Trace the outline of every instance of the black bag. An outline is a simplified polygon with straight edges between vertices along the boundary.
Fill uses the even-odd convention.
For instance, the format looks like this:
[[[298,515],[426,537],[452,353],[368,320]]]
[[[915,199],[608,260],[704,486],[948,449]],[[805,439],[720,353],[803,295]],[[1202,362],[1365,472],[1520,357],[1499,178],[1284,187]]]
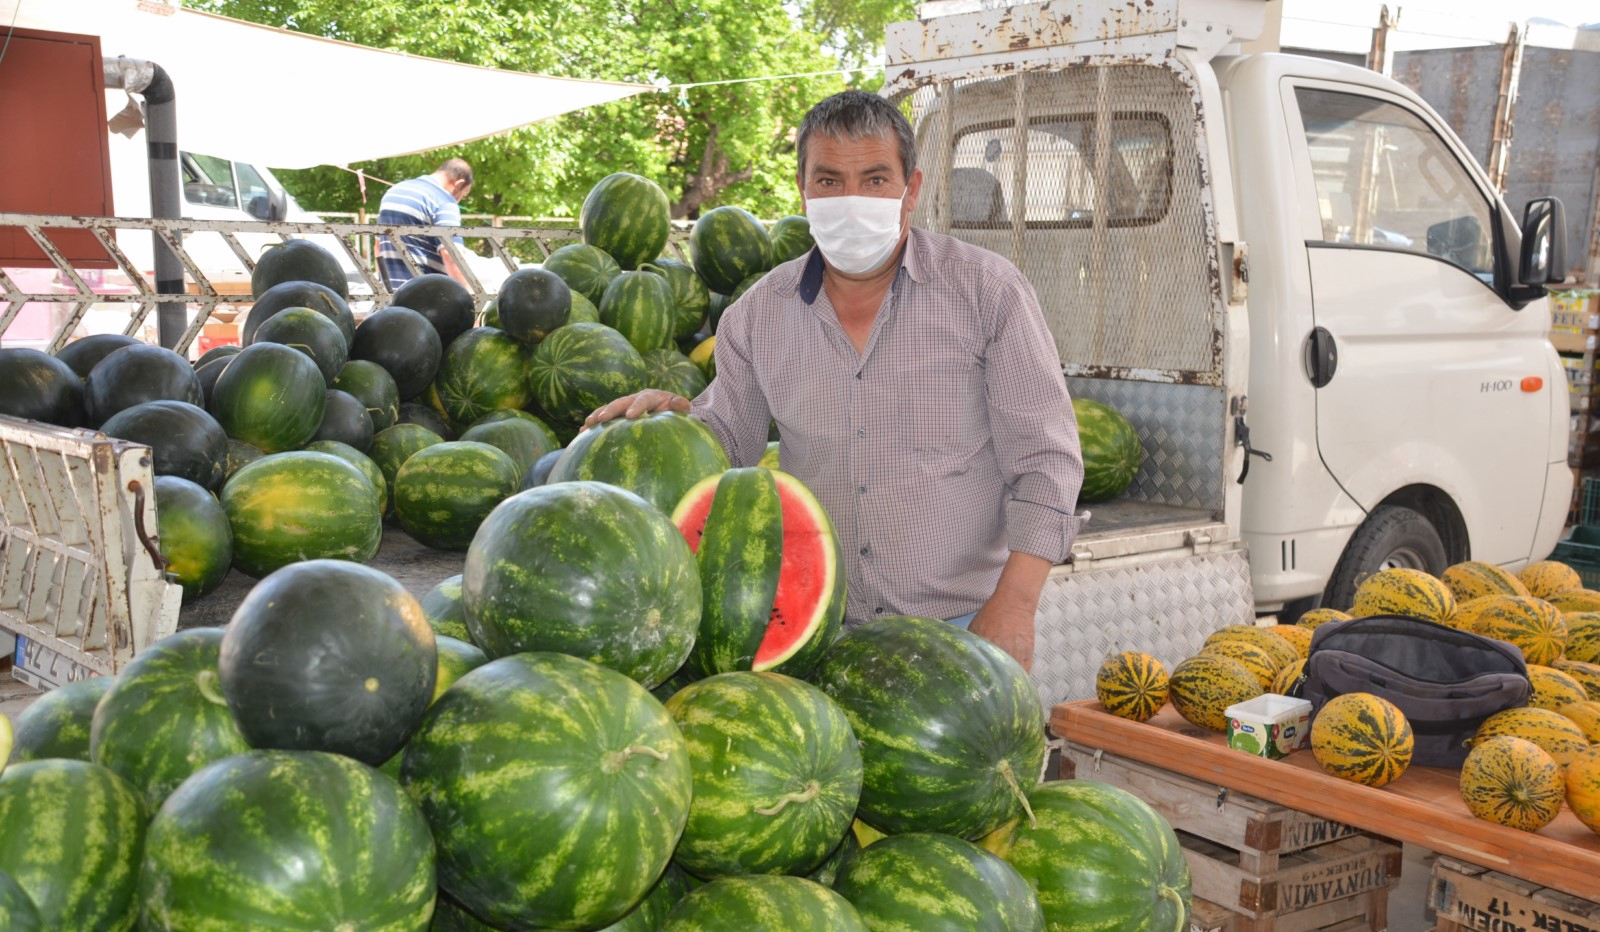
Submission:
[[[1415,741],[1413,764],[1458,769],[1469,750],[1464,744],[1487,717],[1504,709],[1526,705],[1531,691],[1524,656],[1516,645],[1435,623],[1396,616],[1376,616],[1318,625],[1313,636],[1298,695],[1312,703],[1312,721],[1326,702],[1344,693],[1367,692],[1387,700],[1400,709],[1412,727]]]

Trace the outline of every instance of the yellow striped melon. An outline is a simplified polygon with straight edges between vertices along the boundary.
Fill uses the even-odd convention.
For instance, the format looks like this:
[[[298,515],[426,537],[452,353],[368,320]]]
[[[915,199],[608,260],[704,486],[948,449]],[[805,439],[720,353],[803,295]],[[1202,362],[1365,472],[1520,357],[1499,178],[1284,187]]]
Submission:
[[[1347,693],[1330,700],[1317,711],[1310,730],[1310,744],[1317,763],[1330,775],[1374,787],[1386,785],[1401,776],[1409,766],[1414,752],[1414,738],[1411,726],[1401,711],[1389,701],[1368,693]]]
[[[1528,662],[1527,669],[1532,691],[1528,701],[1530,706],[1555,711],[1572,702],[1584,701],[1589,698],[1582,685],[1571,676],[1555,668]]]
[[[1314,633],[1314,628],[1304,627],[1298,625],[1280,625],[1275,629],[1275,633],[1289,642],[1295,649],[1302,659],[1309,656],[1310,643]]]
[[[1477,597],[1458,603],[1456,612],[1448,622],[1449,626],[1462,630],[1476,632],[1479,615],[1488,607],[1495,604],[1504,599],[1514,597],[1503,594],[1491,594]]]
[[[1567,625],[1561,613],[1550,602],[1534,597],[1507,596],[1499,598],[1478,612],[1474,630],[1485,636],[1509,642],[1521,649],[1528,664],[1546,665],[1562,655],[1567,637]]]
[[[1148,653],[1133,651],[1125,651],[1107,658],[1098,670],[1096,678],[1096,693],[1101,705],[1113,715],[1142,722],[1154,716],[1167,701],[1169,689],[1169,675],[1164,664]]]
[[[1549,665],[1573,678],[1585,691],[1589,700],[1600,700],[1600,664],[1588,663],[1559,658]]]
[[[1492,715],[1481,724],[1473,738],[1467,742],[1470,747],[1490,738],[1506,735],[1522,738],[1533,742],[1550,754],[1563,767],[1577,754],[1589,748],[1590,742],[1576,723],[1561,714],[1547,709],[1531,707],[1519,707],[1503,710]]]
[[[1462,766],[1459,781],[1463,800],[1474,816],[1499,824],[1527,831],[1536,831],[1557,817],[1565,797],[1565,782],[1561,769],[1552,756],[1532,741],[1503,734],[1475,744]]]
[[[1565,797],[1567,804],[1579,821],[1596,833],[1600,833],[1600,748],[1593,748],[1578,757],[1566,767],[1565,782]]]
[[[1328,622],[1350,620],[1352,616],[1345,612],[1334,608],[1315,608],[1301,615],[1296,624],[1313,629]]]
[[[1215,639],[1201,648],[1200,654],[1212,654],[1229,657],[1238,661],[1246,667],[1257,680],[1264,692],[1270,688],[1277,674],[1283,665],[1265,648],[1255,643],[1236,637]]]
[[[1261,626],[1245,624],[1226,625],[1208,635],[1203,646],[1208,646],[1218,640],[1232,638],[1236,638],[1246,640],[1269,651],[1277,661],[1279,666],[1297,659],[1299,655],[1292,645],[1281,637],[1277,632],[1278,626]]]
[[[1591,663],[1600,663],[1600,612],[1563,613],[1568,626],[1568,635],[1566,643],[1565,657],[1570,660]]]
[[[1440,576],[1441,581],[1451,590],[1458,603],[1486,595],[1529,595],[1527,588],[1515,575],[1497,565],[1481,561],[1466,561],[1449,566]]]
[[[1263,694],[1259,681],[1243,664],[1231,658],[1214,654],[1200,654],[1176,664],[1169,677],[1169,696],[1174,706],[1183,718],[1198,726],[1223,733],[1227,726],[1226,708]]]
[[[1366,617],[1378,615],[1396,615],[1446,624],[1456,610],[1455,596],[1440,580],[1420,570],[1395,566],[1373,573],[1360,583],[1349,611],[1353,617]]]
[[[1519,579],[1527,588],[1530,595],[1548,600],[1555,595],[1566,590],[1582,588],[1582,580],[1578,573],[1568,565],[1554,560],[1532,562],[1517,574]]]
[[[1291,664],[1285,665],[1274,679],[1269,691],[1278,695],[1290,695],[1293,688],[1304,672],[1306,664],[1306,660],[1298,660]]]
[[[1600,611],[1600,591],[1584,588],[1576,588],[1562,591],[1551,596],[1548,600],[1564,613],[1573,612],[1587,612]]]
[[[1559,713],[1576,724],[1591,744],[1600,744],[1600,701],[1587,700],[1571,703],[1560,708]]]

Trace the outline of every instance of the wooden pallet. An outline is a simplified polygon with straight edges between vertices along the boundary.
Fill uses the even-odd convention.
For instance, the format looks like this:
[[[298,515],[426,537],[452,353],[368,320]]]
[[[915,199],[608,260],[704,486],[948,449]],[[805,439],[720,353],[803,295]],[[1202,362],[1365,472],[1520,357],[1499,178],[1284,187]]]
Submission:
[[[1536,929],[1554,932],[1600,932],[1600,902],[1583,899],[1452,858],[1440,856],[1435,861],[1429,883],[1428,904],[1436,917],[1435,932],[1531,932]],[[1600,877],[1593,886],[1600,893]]]

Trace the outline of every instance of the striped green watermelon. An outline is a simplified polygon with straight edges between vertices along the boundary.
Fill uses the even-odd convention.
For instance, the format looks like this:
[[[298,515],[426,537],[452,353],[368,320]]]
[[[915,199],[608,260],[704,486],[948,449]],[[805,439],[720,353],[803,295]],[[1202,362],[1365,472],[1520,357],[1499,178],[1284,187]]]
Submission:
[[[375,496],[382,511],[388,511],[388,483],[381,469],[371,457],[351,446],[342,442],[318,440],[308,444],[304,449],[309,452],[321,452],[336,456],[357,467],[372,485]]]
[[[525,344],[535,344],[553,330],[569,321],[572,303],[571,290],[563,278],[550,269],[528,268],[514,271],[502,281],[496,300],[496,311],[500,328],[513,338]]]
[[[468,550],[463,575],[463,596],[471,639],[494,658],[524,651],[557,651],[589,659],[653,687],[681,666],[693,643],[701,612],[701,592],[694,555],[667,517],[633,493],[602,483],[573,481],[544,485],[510,496],[487,517]]]
[[[607,284],[622,270],[616,260],[605,250],[583,243],[572,243],[555,250],[542,262],[542,267],[560,276],[567,284],[573,295],[580,295],[597,307]]]
[[[700,675],[737,670],[768,670],[807,677],[838,634],[845,608],[845,571],[840,546],[825,510],[798,478],[761,467],[733,469],[701,480],[682,497],[671,517],[696,553],[704,601],[699,634],[688,665]]]
[[[519,417],[508,417],[491,420],[481,420],[461,433],[460,440],[484,443],[495,447],[510,457],[517,467],[519,480],[540,457],[551,450],[559,449],[559,443],[551,430],[534,416],[518,411]]]
[[[297,449],[314,437],[324,416],[327,387],[315,362],[295,349],[277,343],[255,343],[233,357],[214,385],[211,404],[212,414],[230,437],[243,440],[269,454]]]
[[[240,469],[223,488],[221,502],[233,533],[234,566],[256,579],[296,561],[323,558],[368,562],[376,553],[382,536],[382,513],[368,477],[352,464],[329,453],[299,451],[268,455]]]
[[[439,549],[466,550],[482,521],[498,504],[519,488],[522,472],[508,454],[491,445],[472,441],[456,441],[434,444],[410,456],[396,473],[394,510],[404,529],[421,543]]]
[[[705,390],[708,382],[701,368],[675,347],[664,347],[641,354],[647,371],[645,387],[664,389],[686,398],[693,399]]]
[[[729,672],[691,683],[671,697],[665,705],[687,743],[693,777],[693,795],[688,821],[674,859],[694,875],[708,878],[744,874],[805,873],[820,865],[848,833],[861,792],[862,760],[853,732],[842,710],[820,690],[807,683],[778,673]]]
[[[13,932],[47,932],[46,928],[37,908],[26,891],[7,873],[0,871],[0,927]]]
[[[568,447],[551,472],[548,482],[585,481],[605,482],[638,494],[665,514],[670,514],[694,484],[730,468],[728,458],[715,434],[699,420],[676,412],[663,411],[635,419],[616,418],[581,433]]]
[[[813,248],[815,243],[810,231],[809,219],[802,215],[792,215],[781,218],[773,223],[769,230],[774,266],[803,256]]]
[[[1044,720],[1037,693],[1027,674],[1009,655],[982,638],[941,620],[889,615],[846,632],[827,652],[812,679],[843,707],[861,743],[865,769],[859,818],[887,835],[926,830],[976,839],[1026,811],[1025,792],[1040,778],[1045,756]]]
[[[446,415],[458,425],[470,424],[494,410],[523,408],[533,398],[528,383],[528,350],[503,331],[481,326],[463,333],[445,350],[434,382]]]
[[[1037,896],[1017,870],[997,856],[968,841],[948,835],[933,833],[912,833],[887,837],[856,853],[841,869],[833,888],[853,904],[870,929],[902,929],[920,932],[1045,932],[1045,919]]]
[[[1144,801],[1112,785],[1086,780],[1067,780],[1043,783],[1028,793],[1033,819],[1019,818],[983,842],[985,846],[1007,860],[1038,894],[1049,932],[1121,932],[1127,930],[1188,930],[1192,885],[1187,861],[1172,827]]]
[[[90,737],[93,715],[98,704],[113,682],[113,677],[91,676],[46,692],[28,705],[16,718],[9,760],[13,764],[36,760],[54,758],[90,761]]]
[[[310,357],[322,374],[325,385],[331,384],[349,359],[349,344],[344,334],[333,320],[309,307],[291,307],[271,316],[255,332],[253,343],[277,343],[290,347]]]
[[[169,797],[150,824],[139,882],[143,928],[152,932],[211,929],[391,930],[395,932],[426,932],[436,897],[434,849],[421,811],[393,780],[341,755],[310,751],[256,750],[214,762],[188,779]]]
[[[528,410],[501,409],[491,411],[472,423],[469,427],[476,427],[490,424],[505,420],[518,420],[527,421],[538,429],[544,439],[544,445],[550,449],[558,448],[561,444],[553,430],[543,418]]]
[[[222,696],[218,663],[223,632],[221,628],[195,628],[176,633],[140,651],[118,677],[95,710],[90,739],[91,760],[119,774],[144,797],[153,812],[180,783],[207,763],[251,749]]]
[[[148,814],[137,791],[112,771],[84,760],[47,759],[14,764],[0,776],[0,873],[9,874],[33,902],[45,929],[75,932],[127,932],[138,917],[137,890],[140,854]]]
[[[709,210],[698,218],[690,234],[689,246],[694,268],[713,293],[730,294],[749,276],[767,271],[772,265],[772,248],[766,228],[752,213],[740,207],[724,206]]]
[[[853,828],[854,822],[851,830],[846,832],[841,842],[820,866],[806,875],[810,879],[830,888],[834,887],[838,875],[844,864],[862,849]]]
[[[659,932],[752,932],[757,929],[772,932],[867,932],[871,929],[851,904],[836,892],[805,878],[789,876],[751,875],[717,879],[689,893],[669,913]]]
[[[465,608],[462,592],[462,574],[456,574],[435,585],[420,601],[425,617],[438,636],[444,636],[467,642],[471,641],[466,622]]]
[[[728,301],[729,306],[736,302],[765,276],[765,272],[757,272],[747,277],[729,294]]]
[[[585,322],[599,323],[600,319],[597,302],[582,294],[575,291],[572,294],[572,304],[568,319],[568,323]],[[601,286],[602,297],[604,285],[610,281],[607,279]],[[613,268],[613,276],[621,271]]]
[[[232,558],[232,532],[224,509],[212,493],[194,482],[175,476],[157,476],[155,482],[159,549],[167,564],[165,572],[183,587],[182,602],[188,604],[214,590],[228,574]]]
[[[621,334],[605,324],[581,322],[569,324],[554,331],[536,348],[530,363],[529,376],[534,396],[540,406],[552,416],[577,425],[596,408],[624,395],[632,394],[643,387],[646,373],[640,352]]]
[[[421,803],[439,850],[439,885],[474,914],[498,927],[588,929],[619,919],[641,901],[665,869],[687,818],[692,788],[689,757],[682,736],[661,704],[629,678],[570,655],[538,652],[502,657],[464,675],[432,706],[404,752],[401,771],[406,790]]]
[[[330,385],[331,388],[347,392],[362,402],[370,416],[375,434],[391,426],[397,421],[400,400],[398,387],[390,373],[376,362],[358,359],[349,361]]]
[[[433,445],[446,442],[439,434],[418,424],[400,423],[376,433],[368,454],[383,474],[386,486],[387,515],[392,514],[395,497],[395,480],[399,470],[410,457],[421,450]]]
[[[676,324],[675,300],[666,279],[652,271],[623,271],[608,284],[599,304],[600,322],[618,331],[641,353],[671,345]]]
[[[673,338],[684,339],[691,337],[705,321],[710,309],[710,296],[709,289],[690,264],[664,255],[641,267],[645,271],[659,275],[666,280],[673,300],[674,314]]]
[[[623,270],[632,270],[660,255],[670,235],[671,205],[664,191],[654,181],[632,173],[619,172],[606,176],[590,190],[580,210],[579,223],[584,242],[611,255]]]
[[[437,701],[438,697],[465,674],[487,663],[488,657],[481,649],[466,641],[446,636],[435,636],[438,659],[438,668],[432,701]]]
[[[1077,423],[1084,468],[1084,479],[1079,495],[1079,501],[1091,503],[1110,500],[1123,494],[1136,476],[1143,459],[1143,448],[1137,432],[1129,421],[1113,407],[1090,399],[1077,398],[1072,401]]]

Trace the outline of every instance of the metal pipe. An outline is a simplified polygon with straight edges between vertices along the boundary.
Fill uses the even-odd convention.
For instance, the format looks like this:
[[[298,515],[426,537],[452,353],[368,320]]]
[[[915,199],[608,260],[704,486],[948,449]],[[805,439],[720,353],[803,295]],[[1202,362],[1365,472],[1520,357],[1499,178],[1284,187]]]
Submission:
[[[142,94],[146,103],[146,132],[152,219],[181,219],[181,178],[179,168],[174,84],[162,67],[153,62],[118,57],[103,59],[106,86]],[[183,266],[176,255],[158,233],[152,230],[155,282],[158,295],[183,297],[185,293]],[[162,301],[158,306],[158,336],[161,346],[176,347],[187,326],[187,300]]]

